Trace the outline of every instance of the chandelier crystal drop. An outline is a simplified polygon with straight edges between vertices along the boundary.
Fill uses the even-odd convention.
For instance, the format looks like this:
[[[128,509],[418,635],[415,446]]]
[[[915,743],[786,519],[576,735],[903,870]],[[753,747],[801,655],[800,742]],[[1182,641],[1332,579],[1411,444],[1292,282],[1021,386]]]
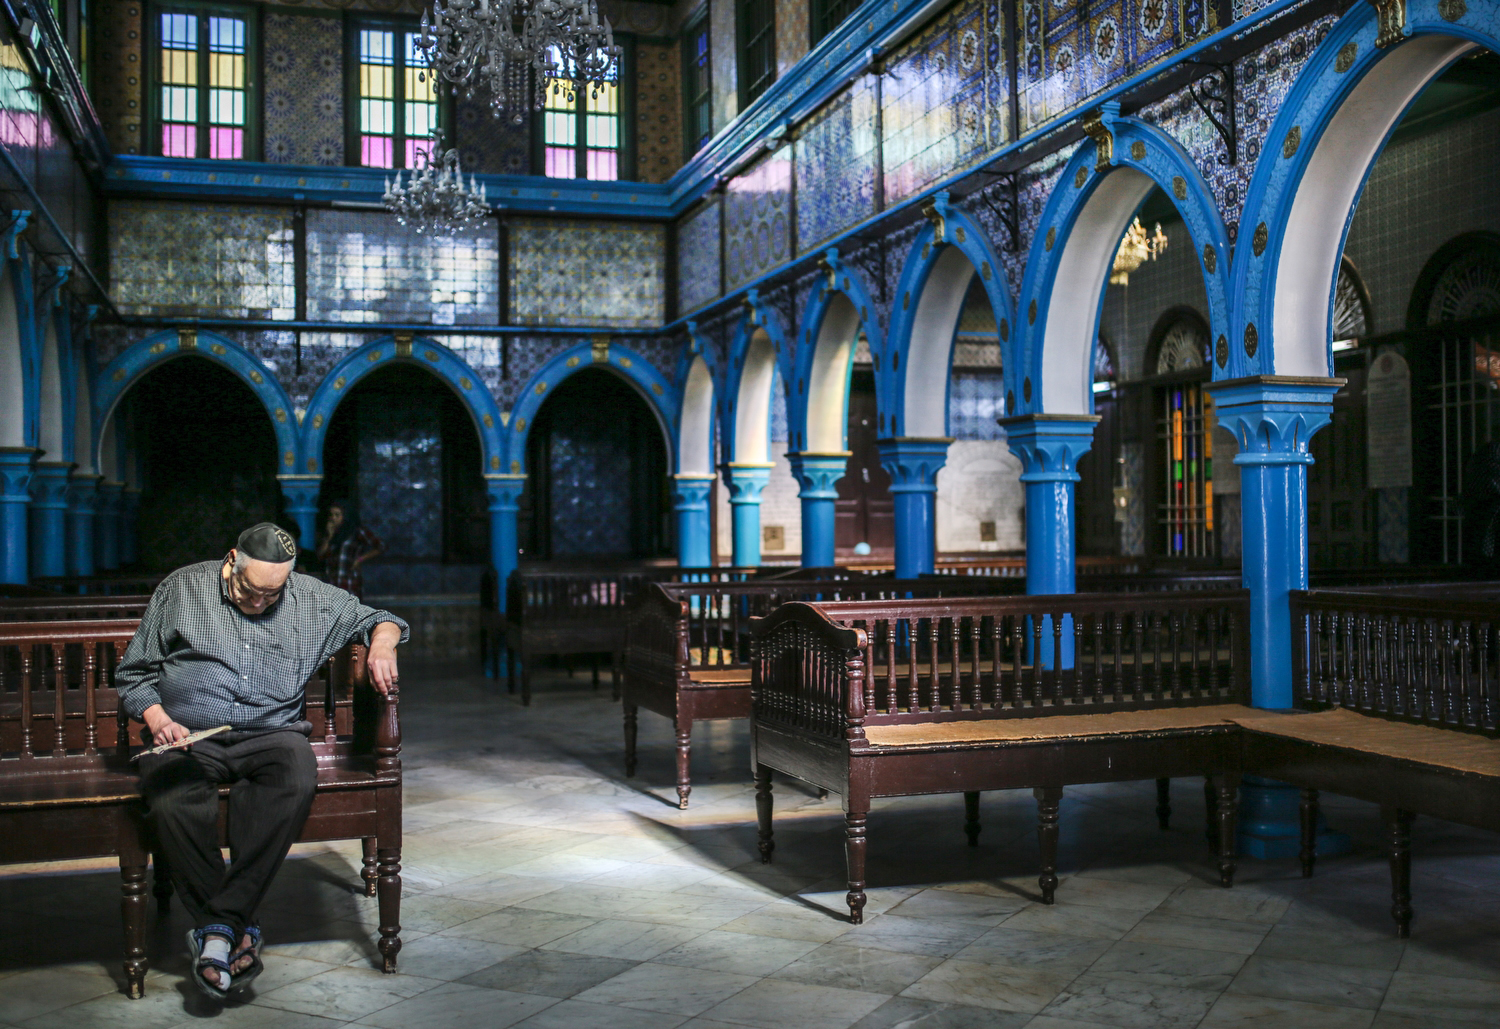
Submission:
[[[457,150],[449,149],[437,159],[411,171],[409,181],[403,186],[401,173],[397,172],[394,181],[387,177],[383,202],[401,224],[422,235],[449,235],[475,225],[489,214],[485,188],[471,175],[467,186],[463,181]]]
[[[520,125],[528,108],[542,109],[549,82],[569,81],[575,91],[588,85],[595,96],[604,84],[613,80],[622,48],[615,43],[609,21],[599,14],[596,0],[433,0],[432,13],[423,12],[417,45],[425,52],[431,73],[473,94],[476,83],[487,85],[495,115],[508,110],[512,121]]]

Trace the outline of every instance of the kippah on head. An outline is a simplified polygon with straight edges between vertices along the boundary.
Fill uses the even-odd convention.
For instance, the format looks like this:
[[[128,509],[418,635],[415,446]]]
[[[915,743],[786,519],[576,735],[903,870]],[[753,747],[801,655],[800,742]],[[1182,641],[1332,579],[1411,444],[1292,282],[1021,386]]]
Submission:
[[[237,551],[253,559],[279,564],[295,560],[298,552],[296,543],[292,536],[280,527],[270,522],[261,522],[243,531],[238,538]]]

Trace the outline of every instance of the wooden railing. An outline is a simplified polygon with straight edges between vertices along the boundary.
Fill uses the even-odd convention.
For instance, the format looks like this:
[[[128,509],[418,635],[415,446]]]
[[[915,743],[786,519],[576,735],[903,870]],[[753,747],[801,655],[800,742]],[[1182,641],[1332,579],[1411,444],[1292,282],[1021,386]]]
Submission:
[[[140,619],[150,601],[150,595],[116,596],[63,596],[52,594],[42,597],[0,598],[0,622],[72,620]]]
[[[850,739],[867,725],[1249,702],[1249,593],[1236,590],[1214,592],[961,598],[848,603],[788,604],[754,625],[757,718],[833,738]]]
[[[81,595],[112,595],[116,596],[150,594],[165,576],[165,572],[145,574],[126,574],[86,576],[41,577],[33,580],[34,585],[64,594]]]
[[[1335,705],[1382,717],[1489,734],[1500,732],[1500,583],[1434,585],[1414,590],[1367,592],[1329,590],[1297,591],[1291,594],[1294,701],[1300,707],[1322,708]]]

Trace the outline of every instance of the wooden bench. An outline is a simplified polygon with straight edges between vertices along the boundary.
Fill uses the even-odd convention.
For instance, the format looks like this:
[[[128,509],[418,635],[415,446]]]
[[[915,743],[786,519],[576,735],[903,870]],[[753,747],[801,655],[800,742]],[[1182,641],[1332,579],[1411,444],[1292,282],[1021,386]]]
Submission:
[[[1219,878],[1228,887],[1234,872],[1234,825],[1240,754],[1238,729],[1230,719],[1249,711],[1249,593],[1241,591],[966,598],[787,605],[754,623],[752,746],[762,860],[773,855],[771,771],[781,771],[843,795],[851,922],[863,920],[868,812],[876,797],[963,792],[970,845],[977,843],[979,792],[1032,787],[1038,802],[1042,901],[1051,904],[1057,884],[1058,810],[1064,785],[1205,774],[1215,784]]]
[[[687,809],[691,791],[690,766],[692,725],[699,720],[749,718],[751,711],[751,618],[768,614],[781,604],[794,601],[879,599],[907,596],[1001,595],[1020,591],[1025,582],[1010,578],[927,578],[906,581],[870,576],[812,581],[773,576],[749,582],[652,584],[636,605],[630,620],[625,665],[623,700],[626,776],[635,775],[639,707],[672,719],[676,736],[676,784],[680,808]]]
[[[0,622],[27,621],[139,619],[150,602],[150,595],[111,596],[107,595],[68,596],[55,594],[48,597],[0,598]]]
[[[1419,813],[1500,832],[1500,583],[1432,586],[1380,592],[1302,591],[1292,593],[1294,701],[1300,713],[1262,712],[1243,718],[1245,768],[1302,787],[1300,860],[1304,877],[1313,874],[1319,790],[1350,796],[1380,804],[1392,877],[1392,913],[1399,937],[1408,937],[1413,914],[1410,883],[1410,822]]]
[[[118,856],[121,871],[127,993],[133,998],[143,996],[147,969],[145,950],[147,896],[146,873],[151,847],[144,824],[138,773],[129,756],[140,749],[142,725],[125,715],[114,686],[115,666],[139,624],[136,620],[0,623],[0,864]],[[394,972],[400,947],[401,741],[396,690],[384,698],[366,684],[364,647],[354,644],[342,651],[308,684],[306,716],[315,726],[311,741],[318,760],[318,787],[301,841],[362,840],[365,894],[379,897],[379,946],[385,972]],[[158,880],[156,896],[165,904],[171,890],[164,878]],[[227,813],[228,789],[221,789],[221,809]]]
[[[83,576],[39,577],[32,584],[64,594],[97,596],[102,595],[125,596],[129,595],[150,594],[165,576],[163,573],[127,573]]]

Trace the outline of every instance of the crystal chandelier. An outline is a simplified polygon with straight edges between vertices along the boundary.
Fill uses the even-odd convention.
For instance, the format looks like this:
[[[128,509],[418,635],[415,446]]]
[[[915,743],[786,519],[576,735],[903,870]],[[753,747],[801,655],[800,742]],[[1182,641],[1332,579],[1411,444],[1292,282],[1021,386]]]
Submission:
[[[461,173],[457,150],[449,149],[436,160],[411,171],[409,182],[404,185],[399,170],[393,181],[387,177],[383,201],[400,223],[423,235],[448,235],[475,225],[489,213],[485,189],[472,175],[466,187]]]
[[[1168,239],[1158,222],[1153,233],[1150,237],[1137,216],[1126,231],[1113,262],[1110,283],[1116,285],[1128,285],[1129,275],[1138,269],[1148,260],[1154,261],[1167,249]]]
[[[554,80],[570,81],[574,90],[588,84],[595,95],[610,78],[623,48],[615,44],[608,20],[599,15],[596,0],[434,0],[431,15],[424,11],[417,45],[425,52],[432,73],[472,93],[476,81],[488,85],[495,114],[508,110],[512,121],[521,124],[528,106],[543,108],[547,85]],[[528,68],[533,74],[533,83],[528,84]]]

